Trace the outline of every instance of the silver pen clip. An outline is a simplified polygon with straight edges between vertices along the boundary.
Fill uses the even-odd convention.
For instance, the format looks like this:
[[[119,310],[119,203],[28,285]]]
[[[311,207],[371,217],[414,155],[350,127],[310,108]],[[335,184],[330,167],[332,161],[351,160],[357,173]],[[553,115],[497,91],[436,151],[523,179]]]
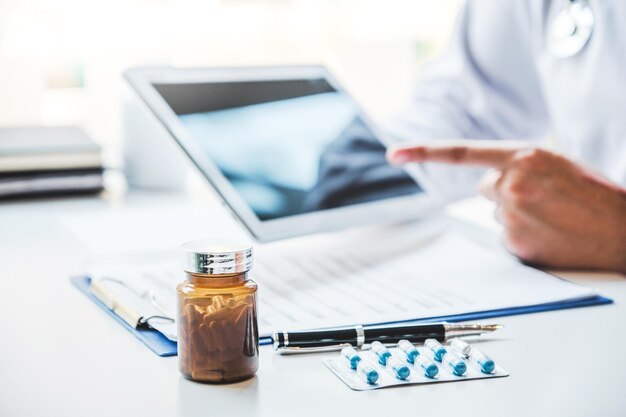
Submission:
[[[286,355],[302,353],[314,353],[321,352],[338,351],[346,347],[351,346],[351,344],[347,343],[332,345],[327,346],[311,347],[305,347],[285,346],[274,349],[278,354],[282,355]]]

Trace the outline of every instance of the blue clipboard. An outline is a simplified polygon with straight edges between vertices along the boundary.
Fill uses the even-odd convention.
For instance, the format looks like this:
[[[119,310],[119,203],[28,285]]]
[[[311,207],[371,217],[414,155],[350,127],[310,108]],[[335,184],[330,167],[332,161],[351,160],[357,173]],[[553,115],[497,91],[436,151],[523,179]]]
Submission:
[[[614,300],[597,295],[582,299],[525,306],[492,310],[472,312],[461,314],[445,316],[424,318],[388,323],[370,323],[369,325],[389,324],[391,326],[395,324],[404,324],[430,322],[455,322],[486,319],[507,316],[527,314],[565,309],[611,304]],[[93,301],[112,317],[123,327],[135,336],[156,354],[163,357],[177,355],[177,344],[167,338],[159,332],[150,328],[133,328],[93,295],[89,290],[91,278],[87,277],[75,277],[70,280],[79,290]],[[273,344],[273,340],[269,337],[264,337],[259,340],[261,345]],[[363,326],[367,328],[368,324]]]

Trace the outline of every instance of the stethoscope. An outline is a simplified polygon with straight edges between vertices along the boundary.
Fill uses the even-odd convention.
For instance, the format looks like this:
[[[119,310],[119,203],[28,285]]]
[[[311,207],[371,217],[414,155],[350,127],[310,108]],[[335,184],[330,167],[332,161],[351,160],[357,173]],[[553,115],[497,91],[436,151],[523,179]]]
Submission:
[[[571,57],[579,53],[587,44],[593,32],[595,21],[593,12],[587,0],[570,0],[566,8],[559,13],[552,23],[548,33],[548,46],[550,53],[559,58],[566,58]]]

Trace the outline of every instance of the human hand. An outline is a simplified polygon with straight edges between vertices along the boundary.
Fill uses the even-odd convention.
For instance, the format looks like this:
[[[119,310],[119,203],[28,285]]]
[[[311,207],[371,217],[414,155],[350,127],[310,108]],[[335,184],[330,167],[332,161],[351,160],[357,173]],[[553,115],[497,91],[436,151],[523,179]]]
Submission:
[[[504,239],[507,249],[524,261],[555,267],[605,269],[626,273],[626,190],[558,154],[541,149],[515,148],[467,144],[445,145],[413,146],[388,149],[387,158],[393,164],[402,164],[412,162],[437,162],[441,163],[484,166],[494,168],[484,176],[480,190],[485,197],[497,203],[496,219],[505,226]]]

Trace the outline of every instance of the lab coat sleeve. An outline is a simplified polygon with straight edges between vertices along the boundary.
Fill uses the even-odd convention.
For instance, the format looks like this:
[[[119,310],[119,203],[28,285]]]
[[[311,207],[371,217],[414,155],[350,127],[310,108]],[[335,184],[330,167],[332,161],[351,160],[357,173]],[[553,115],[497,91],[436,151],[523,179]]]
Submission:
[[[388,139],[394,142],[420,142],[436,139],[538,139],[545,135],[548,125],[548,117],[535,62],[541,44],[542,28],[532,26],[538,20],[532,18],[533,8],[529,1],[468,0],[463,6],[448,48],[443,55],[426,66],[422,72],[410,104],[403,112],[386,123]],[[439,164],[424,164],[425,171],[440,193],[451,198],[470,194],[476,191],[476,184],[483,170],[474,168],[455,167]]]

